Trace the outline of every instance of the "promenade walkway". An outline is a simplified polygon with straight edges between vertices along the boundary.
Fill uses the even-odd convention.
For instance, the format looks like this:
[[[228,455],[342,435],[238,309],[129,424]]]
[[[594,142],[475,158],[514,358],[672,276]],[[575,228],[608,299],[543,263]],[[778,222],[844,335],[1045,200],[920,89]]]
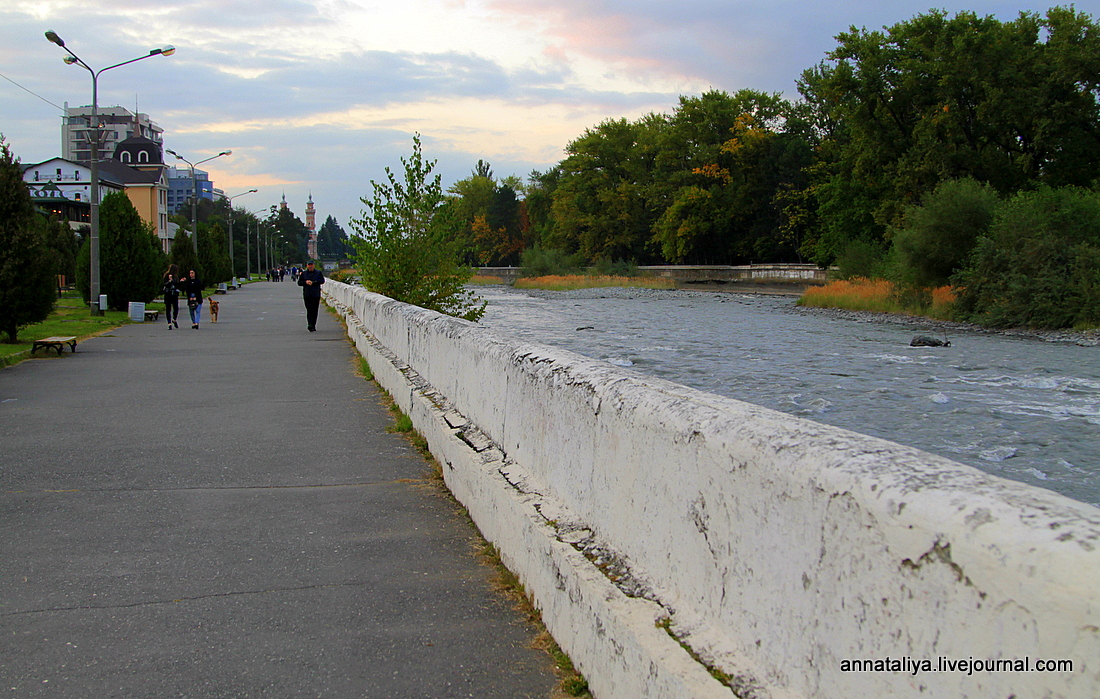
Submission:
[[[0,372],[0,697],[191,697],[550,698],[556,680],[546,654],[529,648],[533,633],[489,586],[490,571],[471,556],[471,528],[426,481],[427,466],[401,436],[384,431],[390,419],[374,386],[355,374],[357,358],[337,320],[322,310],[317,333],[307,332],[299,287],[285,283],[256,283],[222,297],[220,322],[192,330],[185,311],[178,330],[167,330],[163,322],[129,325],[80,344],[75,355],[25,362]]]

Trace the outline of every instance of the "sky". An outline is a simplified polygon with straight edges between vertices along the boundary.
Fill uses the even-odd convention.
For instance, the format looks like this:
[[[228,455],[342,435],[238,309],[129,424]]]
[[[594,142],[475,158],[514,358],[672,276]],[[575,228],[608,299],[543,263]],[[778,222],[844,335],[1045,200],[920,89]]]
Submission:
[[[0,7],[0,133],[24,165],[61,155],[61,107],[91,104],[91,77],[86,70],[63,62],[66,52],[43,37],[50,29],[96,71],[171,44],[177,52],[105,71],[98,79],[98,104],[146,112],[164,131],[164,144],[194,163],[228,149],[233,153],[200,166],[228,196],[257,188],[234,204],[262,215],[283,199],[303,221],[307,196],[315,200],[318,227],[330,214],[351,235],[373,181],[385,181],[385,167],[399,173],[417,132],[445,187],[470,175],[479,160],[489,162],[495,175],[522,177],[558,164],[568,143],[605,120],[674,112],[681,95],[696,96],[708,90],[778,92],[797,100],[796,79],[836,46],[835,36],[853,26],[879,30],[934,8],[1013,20],[1023,10],[1042,14],[1053,4],[976,0],[924,4],[898,0],[316,0],[4,0]],[[1097,18],[1100,0],[1074,5]]]

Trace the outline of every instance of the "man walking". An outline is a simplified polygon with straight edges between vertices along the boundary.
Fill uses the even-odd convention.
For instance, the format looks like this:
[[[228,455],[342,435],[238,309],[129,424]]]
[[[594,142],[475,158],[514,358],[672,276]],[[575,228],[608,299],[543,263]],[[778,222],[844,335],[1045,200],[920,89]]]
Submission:
[[[303,296],[306,309],[308,330],[312,332],[316,330],[316,324],[321,296],[321,286],[325,280],[323,273],[316,269],[313,261],[308,261],[306,268],[298,278],[298,285],[303,287]]]

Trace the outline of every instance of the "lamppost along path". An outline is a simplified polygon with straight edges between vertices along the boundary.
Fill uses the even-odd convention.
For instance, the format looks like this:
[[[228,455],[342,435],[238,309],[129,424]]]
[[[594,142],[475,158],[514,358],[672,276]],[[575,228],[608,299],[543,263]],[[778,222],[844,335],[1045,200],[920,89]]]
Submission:
[[[197,230],[197,200],[199,195],[197,187],[197,180],[195,170],[196,166],[222,156],[231,155],[232,150],[226,150],[203,160],[193,163],[176,152],[170,149],[166,149],[167,153],[171,154],[189,165],[192,179],[192,216],[191,220],[192,226],[192,240],[194,253],[198,255]]]
[[[233,199],[238,197],[257,192],[257,189],[251,189],[247,191],[236,195],[225,197],[229,203],[227,218],[227,227],[229,239],[229,246],[228,244],[231,276],[235,282],[236,277],[233,247],[232,218],[233,211],[232,206]],[[247,248],[247,236],[246,238],[246,250]]]
[[[99,303],[101,287],[100,264],[99,207],[100,202],[99,161],[99,148],[101,141],[100,126],[98,116],[98,77],[105,71],[158,55],[170,56],[175,52],[175,47],[169,46],[153,49],[146,55],[109,66],[96,71],[89,66],[69,48],[56,32],[51,30],[44,33],[48,40],[64,49],[69,55],[64,58],[65,63],[79,65],[88,71],[92,78],[92,108],[90,128],[91,133],[90,142],[91,197],[90,204],[90,237],[89,241],[90,261],[90,297],[93,315],[102,315],[103,311]]]

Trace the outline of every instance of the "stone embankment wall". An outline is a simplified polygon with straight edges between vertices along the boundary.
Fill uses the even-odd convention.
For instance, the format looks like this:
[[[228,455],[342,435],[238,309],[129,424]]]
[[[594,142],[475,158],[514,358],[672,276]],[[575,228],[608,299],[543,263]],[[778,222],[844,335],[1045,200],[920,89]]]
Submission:
[[[1045,491],[997,478],[933,455],[640,375],[564,351],[515,341],[486,328],[399,303],[340,283],[325,283],[329,300],[346,315],[351,336],[378,378],[428,441],[451,488],[541,609],[547,627],[585,675],[599,699],[742,697],[1080,697],[1100,697],[1100,510]],[[1072,671],[933,672],[910,665],[928,659],[934,669],[961,660],[1072,661]],[[892,662],[900,671],[843,671],[851,660]]]

